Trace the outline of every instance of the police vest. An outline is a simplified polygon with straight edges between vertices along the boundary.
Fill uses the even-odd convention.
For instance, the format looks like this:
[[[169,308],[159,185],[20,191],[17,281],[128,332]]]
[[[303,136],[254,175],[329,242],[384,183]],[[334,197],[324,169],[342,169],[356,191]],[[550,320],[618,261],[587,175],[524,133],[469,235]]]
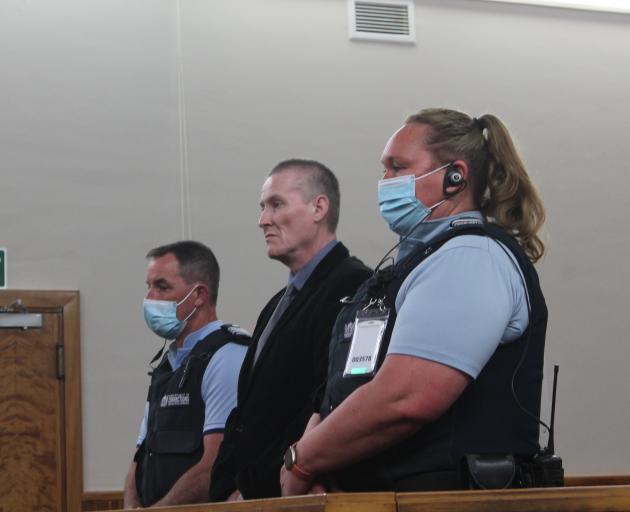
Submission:
[[[475,235],[491,237],[501,243],[512,253],[522,272],[531,304],[528,328],[518,340],[498,347],[477,378],[469,384],[463,393],[444,415],[434,422],[423,426],[414,436],[373,457],[345,469],[334,475],[341,488],[346,491],[429,490],[441,473],[448,474],[447,484],[437,483],[436,489],[458,488],[462,485],[453,481],[452,475],[457,475],[465,454],[511,454],[531,458],[538,450],[540,402],[547,309],[535,269],[516,241],[496,225],[468,219],[469,223],[454,221],[448,231],[425,243],[421,244],[410,254],[392,266],[379,271],[359,288],[350,304],[341,311],[334,326],[330,349],[328,380],[320,410],[323,419],[357,388],[369,381],[369,377],[344,378],[343,374],[350,347],[356,313],[374,299],[383,298],[390,312],[377,363],[377,369],[384,360],[396,318],[395,299],[404,280],[416,266],[454,236]]]
[[[200,460],[204,452],[203,439],[203,426],[205,418],[205,405],[200,391],[205,370],[213,355],[226,344],[231,342],[243,345],[249,345],[250,337],[238,327],[226,324],[197,343],[179,368],[173,371],[166,355],[152,373],[148,396],[149,407],[146,438],[136,453],[136,486],[141,503],[145,507],[152,505],[163,497],[186,471]]]

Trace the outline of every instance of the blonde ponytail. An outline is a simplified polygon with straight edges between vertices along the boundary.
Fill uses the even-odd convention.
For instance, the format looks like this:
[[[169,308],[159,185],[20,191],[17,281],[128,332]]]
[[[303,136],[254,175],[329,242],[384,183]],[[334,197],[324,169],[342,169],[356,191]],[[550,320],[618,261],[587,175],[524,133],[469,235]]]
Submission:
[[[496,223],[517,239],[529,259],[535,263],[544,255],[545,246],[537,234],[545,219],[545,209],[538,193],[528,174],[505,125],[495,116],[488,114],[476,119],[457,111],[446,109],[425,109],[407,119],[407,123],[426,124],[432,129],[425,143],[428,150],[433,153],[438,163],[445,163],[459,159],[466,161],[470,170],[469,180],[473,188],[473,199],[477,208],[492,222]]]
[[[545,209],[538,193],[528,174],[505,125],[495,116],[487,114],[478,119],[485,130],[488,149],[490,156],[488,164],[487,190],[480,210],[491,220],[505,229],[517,239],[530,259],[536,263],[544,254],[544,244],[537,234],[545,219]]]

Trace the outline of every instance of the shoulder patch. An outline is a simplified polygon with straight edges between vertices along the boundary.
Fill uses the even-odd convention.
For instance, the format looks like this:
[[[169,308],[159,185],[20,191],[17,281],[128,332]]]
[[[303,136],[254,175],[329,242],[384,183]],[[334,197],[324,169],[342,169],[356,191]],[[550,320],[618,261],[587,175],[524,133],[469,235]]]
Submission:
[[[232,336],[238,339],[251,339],[251,336],[246,330],[235,324],[223,324],[220,328]]]

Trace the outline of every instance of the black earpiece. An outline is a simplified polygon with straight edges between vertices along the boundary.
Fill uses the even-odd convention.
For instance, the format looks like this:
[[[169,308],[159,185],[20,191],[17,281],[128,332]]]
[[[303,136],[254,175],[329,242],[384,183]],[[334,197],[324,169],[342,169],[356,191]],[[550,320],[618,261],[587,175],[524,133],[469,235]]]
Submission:
[[[445,174],[445,182],[447,186],[460,186],[464,179],[462,172],[454,167],[450,167]]]
[[[460,170],[451,163],[444,175],[443,187],[443,191],[445,196],[452,196],[456,194],[462,190],[466,183],[462,171]],[[457,187],[457,189],[453,191],[447,191],[447,189],[452,187]]]

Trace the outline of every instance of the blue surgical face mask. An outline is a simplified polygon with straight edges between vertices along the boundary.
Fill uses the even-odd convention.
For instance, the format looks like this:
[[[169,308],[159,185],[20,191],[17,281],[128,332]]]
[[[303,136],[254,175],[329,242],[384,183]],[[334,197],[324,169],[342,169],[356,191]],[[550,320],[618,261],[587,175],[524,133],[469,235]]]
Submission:
[[[156,334],[161,337],[169,340],[176,339],[179,334],[183,331],[189,318],[195,313],[198,308],[196,306],[193,310],[185,319],[181,320],[177,319],[177,307],[187,300],[197,287],[195,285],[180,302],[159,300],[144,299],[143,306],[145,321],[149,328]]]
[[[429,207],[417,199],[415,191],[415,181],[429,176],[447,167],[450,164],[446,164],[420,176],[408,175],[387,179],[383,179],[378,182],[378,195],[380,212],[385,221],[389,224],[390,229],[401,236],[405,236],[416,226],[422,222],[430,215],[432,210],[443,203],[445,199]]]

